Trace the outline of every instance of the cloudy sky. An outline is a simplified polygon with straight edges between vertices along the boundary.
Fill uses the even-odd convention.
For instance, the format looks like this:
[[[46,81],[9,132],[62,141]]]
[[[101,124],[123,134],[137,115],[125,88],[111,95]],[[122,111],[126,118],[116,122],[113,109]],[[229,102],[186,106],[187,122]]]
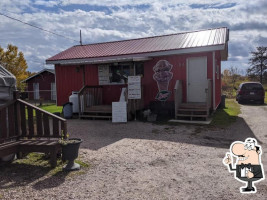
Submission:
[[[0,0],[0,47],[6,48],[9,43],[18,46],[19,50],[23,52],[27,61],[29,71],[38,71],[46,67],[52,67],[44,64],[46,59],[74,45],[79,44],[79,31],[82,30],[83,44],[136,38],[174,33],[220,27],[227,27],[230,29],[229,52],[229,57],[228,61],[223,62],[223,69],[233,66],[245,71],[248,66],[248,60],[250,56],[250,52],[255,50],[256,46],[267,46],[267,0],[255,0],[251,1],[247,0],[208,0],[204,1],[198,0],[141,0],[137,1],[129,0],[22,0]],[[51,34],[32,27],[6,17],[1,14],[3,14],[41,28],[58,34],[63,36]]]

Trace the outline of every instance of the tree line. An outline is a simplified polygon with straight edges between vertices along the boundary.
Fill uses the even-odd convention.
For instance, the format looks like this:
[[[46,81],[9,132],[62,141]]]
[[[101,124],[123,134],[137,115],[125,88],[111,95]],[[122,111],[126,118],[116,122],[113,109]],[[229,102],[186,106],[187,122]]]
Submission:
[[[267,47],[258,47],[257,46],[256,51],[251,52],[251,56],[249,59],[249,66],[247,70],[246,71],[246,75],[242,75],[241,71],[236,67],[232,66],[229,68],[223,71],[222,76],[222,92],[228,96],[229,97],[233,97],[236,95],[235,92],[235,88],[237,88],[239,84],[243,82],[252,81],[259,82],[263,84],[267,84]]]

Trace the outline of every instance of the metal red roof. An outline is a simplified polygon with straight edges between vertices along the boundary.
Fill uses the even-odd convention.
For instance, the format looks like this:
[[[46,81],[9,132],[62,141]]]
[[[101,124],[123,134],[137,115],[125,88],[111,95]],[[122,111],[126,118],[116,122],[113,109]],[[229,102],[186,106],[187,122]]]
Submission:
[[[47,58],[47,63],[56,63],[52,61],[79,59],[101,58],[106,57],[129,55],[149,53],[192,48],[201,47],[214,46],[219,45],[223,45],[227,42],[228,38],[228,32],[227,28],[223,27],[224,28],[219,28],[189,32],[167,35],[151,37],[135,39],[118,41],[109,42],[74,46],[48,59]]]

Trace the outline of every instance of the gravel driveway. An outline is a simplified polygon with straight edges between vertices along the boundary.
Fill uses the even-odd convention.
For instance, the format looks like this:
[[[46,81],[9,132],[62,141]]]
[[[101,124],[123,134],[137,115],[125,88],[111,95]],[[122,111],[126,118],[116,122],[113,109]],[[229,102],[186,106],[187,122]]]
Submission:
[[[81,159],[93,165],[83,174],[74,176],[68,179],[63,179],[59,177],[46,177],[46,175],[19,187],[3,188],[0,183],[0,198],[21,199],[145,199],[246,199],[252,198],[266,199],[267,193],[267,184],[266,180],[256,184],[258,193],[246,196],[239,193],[239,187],[244,185],[234,179],[234,175],[229,173],[226,167],[222,164],[222,160],[228,150],[231,143],[236,140],[243,140],[249,137],[256,137],[261,144],[264,152],[262,158],[266,175],[267,165],[267,106],[251,106],[245,105],[241,106],[242,114],[234,125],[226,129],[208,128],[204,126],[186,125],[158,125],[133,121],[126,124],[113,124],[109,121],[68,120],[68,129],[72,137],[81,137],[84,141],[81,146],[80,153]],[[0,178],[7,179],[6,175],[0,174]],[[20,181],[19,176],[16,181]]]

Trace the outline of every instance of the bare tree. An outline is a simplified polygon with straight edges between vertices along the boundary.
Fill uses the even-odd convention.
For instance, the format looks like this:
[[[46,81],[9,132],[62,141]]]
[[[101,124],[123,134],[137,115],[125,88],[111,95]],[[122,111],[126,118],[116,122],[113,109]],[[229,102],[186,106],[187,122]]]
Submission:
[[[251,52],[252,56],[249,60],[249,65],[250,63],[251,67],[247,69],[247,72],[248,76],[252,77],[255,76],[260,78],[260,82],[262,83],[263,79],[263,75],[266,70],[267,72],[267,47],[257,47],[257,51],[253,52]]]
[[[235,85],[237,81],[240,77],[240,71],[237,67],[231,66],[229,69],[229,73],[230,77],[229,75],[231,86],[232,84],[232,88],[235,88]]]

